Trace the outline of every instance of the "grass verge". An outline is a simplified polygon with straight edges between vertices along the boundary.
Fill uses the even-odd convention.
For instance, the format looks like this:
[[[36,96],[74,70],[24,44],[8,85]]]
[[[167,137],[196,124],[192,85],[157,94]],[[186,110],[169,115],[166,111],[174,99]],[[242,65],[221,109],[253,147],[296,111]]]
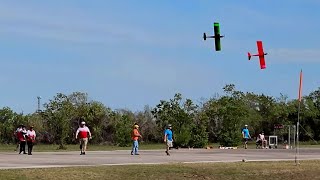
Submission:
[[[53,152],[62,151],[60,152],[69,151],[79,151],[79,145],[66,145],[67,149],[63,150],[62,149],[58,149],[59,145],[56,145],[38,144],[34,146],[34,151],[37,152]],[[123,147],[108,145],[98,145],[88,144],[88,148],[87,146],[88,151],[100,151],[121,150],[129,150],[132,148],[130,147]],[[144,150],[161,149],[165,149],[165,145],[163,144],[154,144],[140,143],[139,145],[139,149]],[[16,147],[16,145],[10,144],[0,144],[0,152],[13,152]],[[299,147],[302,148],[320,148],[319,144],[315,145],[311,145],[306,143],[301,143]],[[256,147],[254,143],[250,142],[248,145],[249,150],[250,149],[255,149]],[[211,147],[218,149],[219,145],[217,144],[210,144]],[[278,149],[282,149],[284,148],[280,145],[279,145]],[[243,149],[242,145],[241,145],[237,148]]]
[[[34,151],[37,152],[53,152],[62,151],[60,152],[67,151],[79,151],[79,145],[66,145],[67,148],[65,150],[59,149],[58,150],[59,145],[51,145],[39,144],[34,146]],[[93,145],[89,144],[87,147],[87,150],[90,151],[101,151],[120,150],[129,150],[132,148],[130,147],[122,147],[107,145]],[[148,150],[153,149],[164,149],[166,145],[162,144],[140,144],[140,149]],[[0,145],[0,152],[14,152],[16,145],[13,145],[4,144]],[[27,145],[26,148],[27,150]]]
[[[250,162],[244,163],[240,162],[236,163],[214,163],[192,164],[177,164],[155,165],[141,165],[119,166],[108,166],[57,168],[33,169],[0,170],[0,179],[44,179],[53,180],[92,179],[161,179],[242,179],[246,179],[250,178],[250,180],[257,179],[279,179],[283,180],[290,179],[319,179],[320,165],[320,161],[300,161],[300,165],[296,166],[293,161],[285,161],[281,162]]]

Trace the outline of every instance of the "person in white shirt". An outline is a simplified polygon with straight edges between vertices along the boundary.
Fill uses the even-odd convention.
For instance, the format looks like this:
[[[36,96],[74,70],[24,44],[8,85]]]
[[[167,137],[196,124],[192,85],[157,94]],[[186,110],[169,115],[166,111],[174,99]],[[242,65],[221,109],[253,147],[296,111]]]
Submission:
[[[32,155],[33,146],[36,139],[36,134],[34,130],[33,131],[33,126],[30,126],[29,130],[27,132],[27,141],[28,151],[28,155]]]
[[[261,148],[266,148],[267,146],[267,140],[265,138],[263,130],[258,136],[257,139],[256,144],[258,149],[259,145]]]
[[[25,127],[23,124],[22,130],[17,133],[18,135],[18,136],[20,143],[20,149],[19,153],[20,155],[23,151],[23,154],[28,154],[25,152],[26,140],[26,136],[27,132]]]
[[[265,137],[263,130],[260,136],[260,138],[262,142],[262,148],[267,148],[267,139],[266,141]]]
[[[85,153],[87,146],[88,140],[88,136],[89,134],[89,139],[93,138],[91,137],[91,133],[88,127],[84,125],[86,124],[84,123],[86,122],[82,121],[79,128],[77,129],[76,134],[76,138],[77,140],[79,136],[80,145],[80,149],[81,153],[80,155],[85,155]]]

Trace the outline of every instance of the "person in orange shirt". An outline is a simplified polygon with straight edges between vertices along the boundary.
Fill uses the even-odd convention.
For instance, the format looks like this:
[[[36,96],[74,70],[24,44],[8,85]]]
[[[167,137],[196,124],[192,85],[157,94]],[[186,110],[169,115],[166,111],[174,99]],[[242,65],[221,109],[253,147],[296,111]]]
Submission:
[[[138,151],[139,143],[138,144],[139,137],[142,138],[141,133],[140,135],[138,128],[139,130],[139,127],[137,123],[136,125],[135,123],[134,128],[132,132],[131,137],[133,141],[131,155],[139,155]]]

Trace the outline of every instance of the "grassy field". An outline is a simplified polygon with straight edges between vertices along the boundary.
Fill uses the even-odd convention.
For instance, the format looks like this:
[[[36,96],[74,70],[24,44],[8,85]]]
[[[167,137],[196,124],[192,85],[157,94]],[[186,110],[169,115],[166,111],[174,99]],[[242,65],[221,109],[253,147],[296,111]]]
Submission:
[[[58,145],[51,145],[39,144],[34,146],[34,151],[37,152],[47,152],[68,151],[78,151],[79,149],[79,145],[66,145],[67,149],[64,150],[58,149]],[[129,150],[132,148],[130,147],[122,147],[107,145],[93,145],[89,144],[88,147],[88,151],[100,151],[121,150]],[[166,145],[162,144],[152,144],[140,143],[140,147],[139,149],[143,150],[160,149],[164,149]],[[0,152],[13,152],[16,147],[16,145],[0,144]],[[304,148],[320,148],[320,144],[312,145],[309,143],[301,143],[299,147]],[[249,149],[255,149],[255,146],[256,147],[254,143],[250,142],[248,146]],[[207,146],[210,146],[214,148],[218,148],[220,146],[217,144],[211,144]],[[243,148],[242,146],[238,146],[238,148]],[[282,149],[282,146],[277,147]]]
[[[207,179],[251,179],[279,179],[283,180],[290,179],[320,179],[320,161],[300,161],[300,165],[296,166],[293,161],[288,161],[286,162],[249,162],[245,163],[241,162],[235,163],[216,163],[194,164],[146,165],[114,166],[79,167],[69,168],[58,168],[36,169],[8,170],[0,170],[0,179],[49,179],[55,180],[59,179],[63,180],[82,179],[137,179],[141,180],[144,179]]]
[[[66,151],[79,151],[79,145],[66,145],[67,148],[64,150],[58,149],[59,146],[57,145],[49,145],[39,144],[34,146],[34,151],[37,152],[47,152]],[[129,150],[132,148],[130,147],[122,147],[107,145],[90,145],[90,143],[87,147],[87,150],[90,151],[100,151],[119,150]],[[140,144],[140,149],[148,150],[151,149],[164,149],[166,145],[162,144]],[[16,147],[16,145],[13,145],[3,144],[1,145],[0,146],[0,152],[13,152]],[[27,145],[26,148],[27,150]]]

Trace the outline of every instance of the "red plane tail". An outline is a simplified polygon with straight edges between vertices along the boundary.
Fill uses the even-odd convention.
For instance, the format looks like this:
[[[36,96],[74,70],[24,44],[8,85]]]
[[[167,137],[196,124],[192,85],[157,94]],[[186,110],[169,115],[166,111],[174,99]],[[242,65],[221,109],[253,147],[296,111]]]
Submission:
[[[251,58],[251,55],[248,51],[248,60],[252,59]]]

